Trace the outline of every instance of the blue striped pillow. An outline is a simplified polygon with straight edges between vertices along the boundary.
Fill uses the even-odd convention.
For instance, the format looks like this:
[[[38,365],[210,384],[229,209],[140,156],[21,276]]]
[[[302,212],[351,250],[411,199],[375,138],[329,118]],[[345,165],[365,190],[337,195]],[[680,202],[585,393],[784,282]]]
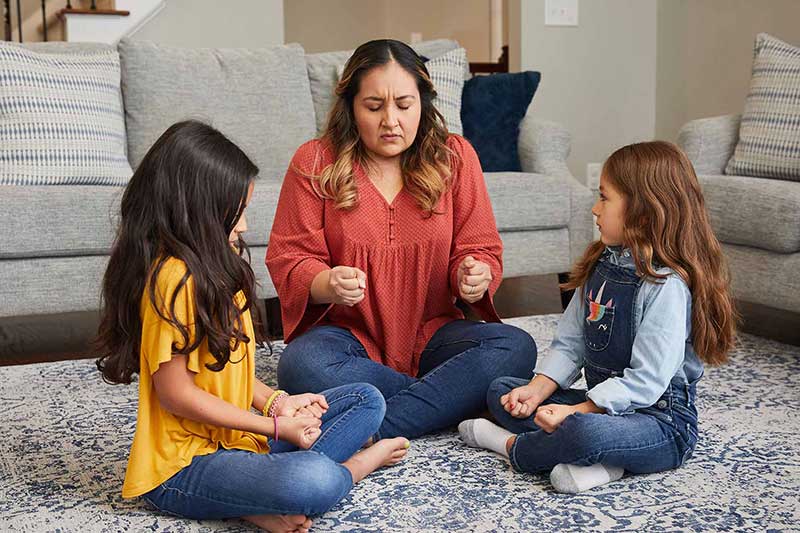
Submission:
[[[462,92],[464,85],[464,76],[467,65],[466,52],[464,48],[457,48],[442,55],[429,60],[425,64],[437,94],[433,102],[435,107],[444,117],[449,133],[463,135],[463,130],[461,119],[461,106]]]
[[[126,136],[120,84],[120,66],[118,53],[113,50],[89,53],[38,53],[10,43],[0,43],[0,185],[124,185],[133,173],[126,156]]]
[[[739,175],[800,181],[800,49],[762,32],[756,39],[751,85],[741,123],[738,143],[725,171],[728,175]]]

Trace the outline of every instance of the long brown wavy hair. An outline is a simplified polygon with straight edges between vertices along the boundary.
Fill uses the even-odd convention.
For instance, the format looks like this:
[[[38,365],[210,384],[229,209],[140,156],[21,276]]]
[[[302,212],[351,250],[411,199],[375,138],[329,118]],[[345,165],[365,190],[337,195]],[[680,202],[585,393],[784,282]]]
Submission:
[[[205,364],[211,371],[220,371],[229,362],[231,351],[250,341],[243,328],[243,313],[251,308],[257,340],[261,341],[258,309],[255,305],[255,276],[250,266],[247,245],[240,239],[234,251],[229,242],[229,236],[243,212],[250,184],[259,170],[238,147],[217,130],[201,122],[185,121],[168,128],[149,150],[126,187],[121,203],[121,217],[102,287],[101,323],[94,344],[100,354],[96,364],[106,382],[130,384],[133,374],[140,372],[140,349],[142,329],[140,306],[145,293],[160,317],[179,332],[183,342],[172,344],[172,354],[188,355],[207,340],[209,351],[217,362]],[[187,270],[168,302],[162,302],[156,291],[158,277],[168,258],[176,258],[184,262]],[[194,317],[187,317],[191,324],[184,324],[176,317],[175,308],[179,293],[193,290]],[[244,292],[244,302],[235,302],[235,294]]]
[[[603,175],[626,200],[623,230],[623,245],[630,248],[638,275],[657,283],[667,276],[657,274],[654,264],[669,267],[684,280],[692,293],[692,341],[695,351],[704,362],[711,364],[723,364],[735,342],[738,317],[730,290],[730,274],[719,243],[711,227],[700,185],[691,162],[676,145],[660,140],[629,145],[615,151],[603,165]],[[576,289],[585,285],[605,247],[601,240],[592,243],[574,267],[563,289]]]
[[[348,61],[335,91],[336,99],[328,117],[327,126],[322,138],[329,142],[334,152],[335,162],[324,168],[318,176],[307,176],[315,181],[315,188],[322,198],[333,200],[338,209],[351,209],[358,204],[358,192],[353,168],[357,164],[370,169],[370,162],[356,125],[353,105],[363,77],[372,69],[394,61],[415,78],[421,101],[421,117],[416,137],[411,146],[401,154],[400,164],[405,187],[416,200],[423,211],[431,214],[441,196],[447,189],[451,175],[451,165],[454,154],[447,146],[448,133],[443,116],[433,105],[436,93],[427,70],[421,57],[406,44],[395,40],[383,39],[370,41],[358,47]]]

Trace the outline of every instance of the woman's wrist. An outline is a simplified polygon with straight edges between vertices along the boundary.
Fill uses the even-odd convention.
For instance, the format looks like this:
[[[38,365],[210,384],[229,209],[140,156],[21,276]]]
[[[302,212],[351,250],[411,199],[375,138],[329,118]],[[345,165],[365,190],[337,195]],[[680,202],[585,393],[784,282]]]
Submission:
[[[328,304],[333,302],[334,296],[330,283],[330,276],[333,269],[327,269],[318,273],[313,279],[310,290],[310,299],[313,304]]]

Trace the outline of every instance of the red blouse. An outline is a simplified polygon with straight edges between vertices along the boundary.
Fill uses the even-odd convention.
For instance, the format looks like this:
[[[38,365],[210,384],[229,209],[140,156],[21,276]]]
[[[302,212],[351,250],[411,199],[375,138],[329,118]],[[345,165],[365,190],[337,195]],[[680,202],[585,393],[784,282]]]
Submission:
[[[289,342],[319,323],[347,328],[365,347],[370,359],[412,376],[417,375],[421,353],[435,332],[446,323],[464,317],[454,303],[458,295],[457,268],[468,254],[490,266],[493,278],[487,294],[473,306],[484,320],[500,322],[491,300],[502,278],[502,247],[477,154],[463,137],[451,135],[446,142],[454,152],[452,182],[437,204],[436,214],[428,217],[405,188],[389,204],[359,165],[354,169],[358,191],[358,204],[351,210],[336,209],[332,201],[323,199],[315,192],[309,175],[319,175],[326,166],[334,162],[334,155],[324,141],[314,140],[303,144],[295,153],[283,183],[266,256],[266,263],[280,299],[285,338]],[[310,287],[317,273],[339,265],[356,267],[367,274],[365,299],[354,306],[311,304]]]

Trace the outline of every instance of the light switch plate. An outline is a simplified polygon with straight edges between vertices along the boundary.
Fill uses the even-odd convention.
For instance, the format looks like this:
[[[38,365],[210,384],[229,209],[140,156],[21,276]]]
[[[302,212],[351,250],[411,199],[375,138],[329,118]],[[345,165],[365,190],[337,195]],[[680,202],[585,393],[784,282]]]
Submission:
[[[545,26],[578,26],[578,4],[579,0],[545,0]]]

